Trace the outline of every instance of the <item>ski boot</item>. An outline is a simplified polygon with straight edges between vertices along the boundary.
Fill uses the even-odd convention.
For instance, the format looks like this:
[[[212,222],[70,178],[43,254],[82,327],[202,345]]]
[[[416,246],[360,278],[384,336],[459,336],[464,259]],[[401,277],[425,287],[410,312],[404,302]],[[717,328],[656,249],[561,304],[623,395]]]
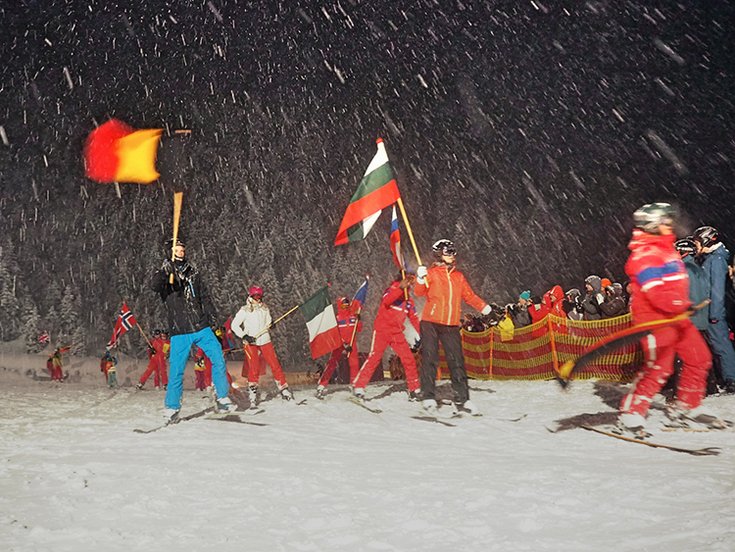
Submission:
[[[228,414],[233,412],[237,409],[237,405],[231,401],[230,397],[224,397],[215,401],[215,409],[218,414]]]
[[[143,383],[138,382],[135,387],[136,387],[137,390],[142,390],[144,385]]]
[[[412,391],[411,390],[408,394],[408,398],[409,402],[420,402],[421,400],[421,392],[420,388]]]
[[[463,403],[458,403],[457,407],[460,412],[468,413],[472,416],[480,416],[482,415],[479,409],[472,401],[468,399]]]
[[[690,410],[678,403],[667,408],[665,413],[666,417],[665,426],[672,428],[702,429],[709,430],[720,430],[727,429],[733,425],[732,421],[725,420],[701,406]]]
[[[325,396],[326,392],[326,388],[324,386],[320,385],[317,388],[315,395],[317,399],[323,400]]]
[[[180,421],[179,415],[180,409],[166,408],[163,415],[165,424],[167,425],[176,423]]]
[[[279,391],[282,399],[286,401],[290,401],[294,399],[293,393],[291,391],[286,383]]]
[[[621,413],[618,418],[617,424],[610,429],[611,433],[641,440],[645,439],[651,436],[651,434],[645,430],[645,417],[639,414],[629,413]]]
[[[258,400],[258,387],[255,385],[249,385],[248,388],[248,397],[250,405],[248,408],[253,409],[257,408]]]
[[[421,401],[422,408],[425,413],[431,416],[437,416],[438,412],[438,407],[437,403],[435,399],[427,399]]]

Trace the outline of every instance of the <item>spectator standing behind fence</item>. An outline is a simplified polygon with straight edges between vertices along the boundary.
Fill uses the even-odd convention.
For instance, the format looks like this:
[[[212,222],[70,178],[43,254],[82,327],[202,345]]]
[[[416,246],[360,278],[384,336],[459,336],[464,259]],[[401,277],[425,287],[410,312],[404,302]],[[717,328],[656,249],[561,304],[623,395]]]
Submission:
[[[623,296],[623,289],[621,283],[614,283],[604,288],[605,296],[605,300],[599,305],[603,318],[612,318],[622,316],[628,312],[627,304]]]
[[[565,294],[564,308],[566,315],[570,320],[579,321],[583,320],[583,311],[581,293],[578,288],[570,288]]]
[[[718,231],[712,226],[703,226],[695,230],[692,237],[697,247],[702,266],[710,284],[710,303],[708,309],[708,322],[707,333],[713,354],[719,361],[723,379],[724,392],[728,394],[735,394],[735,351],[729,338],[729,330],[726,318],[725,297],[728,268],[729,252],[721,241]]]
[[[520,294],[517,302],[510,312],[513,323],[515,328],[527,326],[531,324],[531,318],[528,309],[530,304],[531,296],[530,290],[526,290]]]
[[[562,318],[566,317],[566,313],[563,308],[564,294],[562,287],[559,285],[555,285],[543,295],[543,301],[547,308],[549,313],[555,316]]]
[[[581,302],[584,321],[598,320],[602,317],[599,305],[604,301],[604,296],[601,285],[602,285],[601,278],[596,275],[590,275],[585,280],[585,287],[586,293]]]

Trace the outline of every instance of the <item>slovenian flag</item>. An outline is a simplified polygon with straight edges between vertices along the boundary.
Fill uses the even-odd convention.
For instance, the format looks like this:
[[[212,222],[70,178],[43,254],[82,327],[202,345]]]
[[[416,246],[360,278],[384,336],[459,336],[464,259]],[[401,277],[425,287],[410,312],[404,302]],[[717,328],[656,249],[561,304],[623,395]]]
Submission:
[[[361,309],[365,304],[368,290],[368,276],[364,281],[358,289],[353,298],[353,302],[358,304]]]
[[[157,180],[160,176],[155,166],[160,139],[162,133],[162,129],[149,129],[137,130],[118,120],[112,119],[90,133],[85,145],[85,174],[89,179],[104,183],[125,182],[147,184]]]
[[[390,246],[393,259],[399,269],[404,270],[405,268],[405,263],[401,249],[401,241],[398,220],[395,206],[394,204],[392,211],[390,235]]]
[[[383,209],[396,202],[400,196],[397,185],[382,139],[378,137],[377,144],[377,152],[367,169],[347,208],[339,228],[334,244],[340,245],[364,239],[370,231],[380,215]]]
[[[109,348],[115,347],[119,339],[128,331],[137,324],[135,317],[129,309],[125,302],[124,302],[118,315],[111,338],[107,346]]]
[[[312,358],[316,359],[333,351],[343,345],[339,332],[334,311],[328,292],[328,288],[324,287],[299,307],[306,321]]]

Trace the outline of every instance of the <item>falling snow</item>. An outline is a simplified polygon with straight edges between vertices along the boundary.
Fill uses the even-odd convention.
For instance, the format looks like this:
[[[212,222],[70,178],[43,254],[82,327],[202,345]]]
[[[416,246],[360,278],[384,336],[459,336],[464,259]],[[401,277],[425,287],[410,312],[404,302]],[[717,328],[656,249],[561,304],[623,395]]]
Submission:
[[[631,212],[645,201],[673,201],[685,207],[688,225],[713,224],[731,244],[735,147],[734,64],[730,36],[735,6],[727,2],[663,2],[591,0],[563,7],[541,0],[524,2],[342,1],[316,4],[300,0],[259,3],[217,0],[194,3],[79,3],[50,0],[23,3],[3,13],[8,20],[0,84],[0,244],[0,283],[16,281],[12,322],[0,317],[0,340],[18,339],[35,309],[38,321],[64,340],[81,326],[87,350],[96,351],[105,343],[116,308],[126,298],[148,328],[162,325],[162,309],[147,288],[147,277],[163,256],[162,244],[171,232],[171,192],[185,191],[182,231],[194,245],[189,254],[210,283],[221,323],[236,311],[250,282],[264,284],[273,312],[283,312],[328,280],[337,294],[354,292],[363,274],[372,273],[375,291],[368,299],[365,340],[381,289],[393,271],[387,244],[388,221],[383,217],[365,242],[335,249],[331,244],[343,211],[374,152],[375,138],[384,138],[420,252],[428,260],[430,243],[445,235],[457,241],[462,265],[477,293],[502,305],[528,287],[541,294],[555,283],[577,288],[590,272],[622,281]],[[158,163],[161,180],[149,186],[96,184],[85,179],[81,152],[88,132],[113,116],[137,128],[164,128]],[[310,367],[300,322],[285,322],[275,339],[288,370]],[[61,321],[59,310],[65,294],[72,294],[76,311]],[[141,339],[130,335],[125,345],[131,353],[145,354]]]

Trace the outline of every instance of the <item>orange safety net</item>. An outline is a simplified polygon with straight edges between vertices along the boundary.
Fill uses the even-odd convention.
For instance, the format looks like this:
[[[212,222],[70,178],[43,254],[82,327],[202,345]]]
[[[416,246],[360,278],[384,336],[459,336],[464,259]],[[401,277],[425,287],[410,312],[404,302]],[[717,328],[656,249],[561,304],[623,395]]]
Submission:
[[[593,321],[576,321],[551,315],[532,325],[510,330],[496,326],[481,332],[461,331],[465,363],[468,376],[477,379],[499,379],[546,380],[556,378],[556,370],[565,362],[576,358],[599,339],[631,326],[631,318],[628,314],[620,317]],[[642,352],[639,343],[627,345],[596,359],[575,375],[575,379],[587,379],[596,378],[617,381],[630,381],[643,360]],[[440,368],[442,377],[448,377],[449,373],[443,353],[440,349]]]

